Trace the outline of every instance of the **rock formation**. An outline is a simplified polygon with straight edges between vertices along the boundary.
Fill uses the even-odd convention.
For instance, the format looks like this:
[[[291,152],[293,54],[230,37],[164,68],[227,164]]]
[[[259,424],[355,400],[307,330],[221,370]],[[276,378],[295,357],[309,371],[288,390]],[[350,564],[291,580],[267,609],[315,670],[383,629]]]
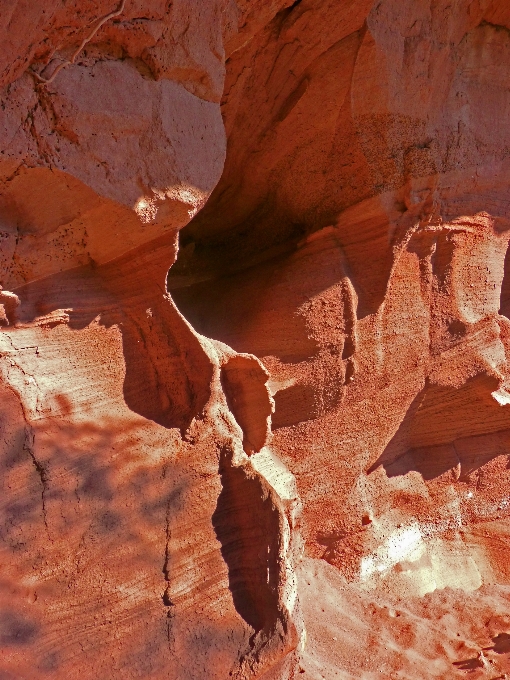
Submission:
[[[503,678],[510,672],[510,363],[510,216],[508,212],[510,121],[510,6],[503,0],[142,0],[2,1],[0,16],[0,555],[0,677],[8,679],[248,679]]]

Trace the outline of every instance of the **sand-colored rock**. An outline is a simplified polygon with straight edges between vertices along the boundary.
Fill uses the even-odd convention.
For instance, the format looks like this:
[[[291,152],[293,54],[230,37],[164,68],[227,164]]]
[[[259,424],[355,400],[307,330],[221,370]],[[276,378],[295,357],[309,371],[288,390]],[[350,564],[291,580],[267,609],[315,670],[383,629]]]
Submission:
[[[506,199],[508,169],[507,84],[509,60],[508,12],[502,3],[459,3],[454,12],[448,3],[345,3],[341,13],[337,4],[302,1],[276,18],[264,31],[229,60],[223,108],[227,131],[227,160],[223,177],[204,209],[181,234],[180,257],[169,275],[169,286],[178,305],[197,330],[258,356],[270,372],[275,407],[272,445],[295,475],[303,506],[302,528],[307,556],[334,564],[367,605],[381,592],[401,603],[450,588],[460,616],[470,618],[468,593],[489,585],[504,611],[509,583],[506,561],[508,510],[508,287],[505,263],[510,232]],[[305,677],[398,677],[431,677],[431,668],[409,668],[398,654],[387,662],[383,650],[352,666],[350,642],[328,659],[320,608],[312,597],[304,607],[309,643]],[[462,663],[440,650],[437,677],[462,677]],[[480,677],[498,677],[497,654],[490,663],[477,661],[471,670]],[[341,596],[329,593],[330,617],[345,617]],[[347,635],[356,638],[356,627],[346,626]],[[375,639],[362,648],[379,649]],[[417,638],[412,653],[423,648]]]
[[[504,0],[381,0],[256,0],[150,0],[79,2],[5,0],[0,17],[0,461],[0,676],[7,678],[138,678],[270,680],[356,678],[504,678],[509,672],[509,595],[510,289],[508,192],[510,13]]]
[[[268,374],[253,354],[239,354],[194,332],[166,294],[165,277],[177,254],[177,233],[203,205],[222,173],[226,141],[219,105],[225,68],[223,41],[233,34],[242,13],[224,3],[90,3],[77,8],[49,2],[28,8],[14,2],[5,16],[1,138],[1,235],[0,346],[2,447],[1,542],[0,675],[15,678],[209,678],[270,676],[291,677],[303,632],[294,571],[302,546],[295,528],[299,504],[293,479],[268,448],[273,403],[267,386]],[[117,8],[124,10],[94,29]]]

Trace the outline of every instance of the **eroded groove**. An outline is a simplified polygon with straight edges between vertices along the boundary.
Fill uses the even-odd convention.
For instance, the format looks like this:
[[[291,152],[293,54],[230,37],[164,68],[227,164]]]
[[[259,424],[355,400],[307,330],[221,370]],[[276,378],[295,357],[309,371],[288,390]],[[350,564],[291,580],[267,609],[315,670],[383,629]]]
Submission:
[[[304,629],[296,587],[295,569],[300,548],[297,532],[296,517],[300,507],[297,497],[276,480],[280,474],[289,472],[271,457],[256,467],[250,462],[262,453],[241,463],[228,444],[222,449],[219,469],[222,482],[222,488],[213,517],[213,524],[217,537],[221,544],[221,551],[228,568],[229,586],[236,610],[253,631],[247,648],[242,651],[230,675],[237,680],[248,678],[274,678],[289,680],[293,677],[301,643],[304,639]]]
[[[221,544],[222,555],[228,567],[230,588],[236,610],[256,633],[262,630],[270,631],[279,617],[278,604],[280,532],[278,511],[269,494],[262,486],[259,476],[244,466],[236,467],[232,466],[232,453],[226,448],[221,455],[219,472],[221,477],[222,488],[212,520],[217,537]]]

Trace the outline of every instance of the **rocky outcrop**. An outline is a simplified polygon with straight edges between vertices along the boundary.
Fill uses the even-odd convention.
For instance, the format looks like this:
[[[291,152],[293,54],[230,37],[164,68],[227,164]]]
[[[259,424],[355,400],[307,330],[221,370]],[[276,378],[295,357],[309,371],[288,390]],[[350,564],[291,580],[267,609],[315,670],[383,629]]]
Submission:
[[[510,293],[507,202],[510,12],[501,0],[362,1],[270,0],[43,2],[29,6],[16,0],[6,4],[0,24],[0,416],[2,455],[0,610],[1,675],[10,678],[282,678],[460,677],[505,677],[508,667],[508,488]]]
[[[229,59],[223,109],[228,138],[226,166],[221,180],[203,211],[181,232],[181,252],[167,279],[175,301],[198,330],[258,356],[270,372],[275,407],[272,445],[295,475],[303,504],[302,529],[308,556],[334,565],[368,600],[383,591],[402,605],[412,599],[451,587],[462,617],[470,619],[467,591],[493,586],[494,607],[505,610],[508,581],[505,553],[508,506],[508,321],[506,257],[509,233],[506,201],[508,128],[500,115],[509,108],[506,93],[510,17],[503,3],[467,3],[415,2],[402,6],[394,2],[334,4],[303,1],[280,13],[267,28]],[[359,626],[380,625],[380,618],[348,624],[338,652],[327,651],[331,629],[314,606],[321,589],[317,581],[305,617],[310,642],[304,667],[311,677],[336,677],[334,657],[352,678],[381,668],[411,677],[431,677],[430,667],[409,666],[400,658],[382,662],[383,656],[354,654],[348,635],[358,638]],[[438,677],[458,677],[463,652],[442,649]],[[507,670],[499,656],[476,662],[472,668],[486,678]],[[346,615],[338,593],[338,609],[330,604],[329,620]],[[417,639],[410,648],[433,660]]]
[[[295,529],[299,504],[292,476],[268,449],[273,402],[267,387],[268,374],[256,358],[199,336],[174,306],[165,289],[165,277],[177,254],[177,233],[200,210],[221,175],[225,154],[225,136],[219,105],[224,75],[224,43],[236,33],[244,14],[226,3],[90,3],[76,7],[48,2],[28,8],[14,2],[4,17],[1,141],[1,332],[0,336],[2,451],[2,580],[0,624],[2,677],[165,677],[291,677],[302,633],[294,570],[301,548]]]

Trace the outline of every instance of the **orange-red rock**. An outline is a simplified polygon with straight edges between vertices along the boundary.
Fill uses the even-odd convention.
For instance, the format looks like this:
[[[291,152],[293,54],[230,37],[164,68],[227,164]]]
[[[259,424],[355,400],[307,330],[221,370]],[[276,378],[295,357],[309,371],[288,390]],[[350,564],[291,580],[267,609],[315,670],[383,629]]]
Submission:
[[[2,488],[0,496],[0,676],[7,678],[239,678],[475,678],[504,678],[510,671],[509,567],[510,301],[508,186],[510,123],[510,11],[503,0],[344,0],[213,0],[60,2],[8,0],[0,13],[0,409]]]

